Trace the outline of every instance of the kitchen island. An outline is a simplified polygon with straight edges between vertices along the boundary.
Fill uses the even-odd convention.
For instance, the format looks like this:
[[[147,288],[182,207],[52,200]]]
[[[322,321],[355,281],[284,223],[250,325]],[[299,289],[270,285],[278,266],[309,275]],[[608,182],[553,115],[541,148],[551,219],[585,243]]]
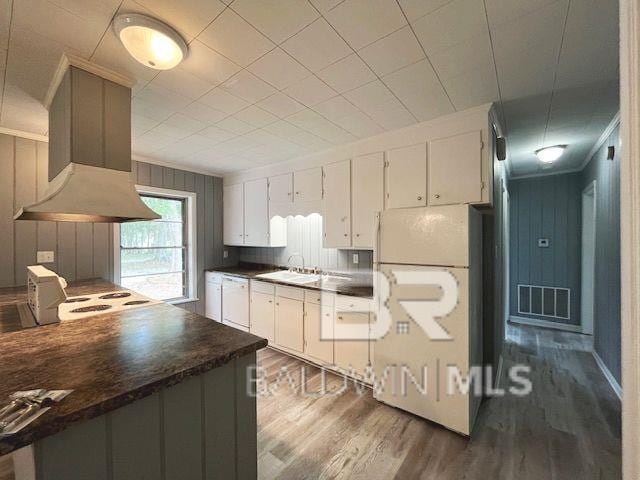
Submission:
[[[256,404],[250,380],[257,350],[266,346],[267,340],[231,328],[171,305],[162,304],[21,330],[17,306],[25,301],[23,289],[0,289],[0,396],[3,404],[14,391],[38,388],[74,390],[71,394],[17,434],[0,438],[0,456],[13,452],[19,460],[18,480],[33,468],[37,479],[153,479],[256,478]],[[119,286],[103,281],[90,281],[69,285],[68,296],[117,290]]]

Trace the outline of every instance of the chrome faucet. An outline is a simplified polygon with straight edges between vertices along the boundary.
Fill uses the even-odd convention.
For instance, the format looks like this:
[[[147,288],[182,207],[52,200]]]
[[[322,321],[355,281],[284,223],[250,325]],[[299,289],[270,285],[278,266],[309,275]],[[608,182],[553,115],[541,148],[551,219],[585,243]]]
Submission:
[[[305,268],[305,263],[303,255],[298,253],[294,253],[288,258],[287,262],[287,266],[290,271],[296,271],[300,272],[300,271],[304,272]],[[294,258],[295,257],[299,257],[302,261],[302,267],[301,269],[298,267],[292,270],[290,263],[292,258]]]

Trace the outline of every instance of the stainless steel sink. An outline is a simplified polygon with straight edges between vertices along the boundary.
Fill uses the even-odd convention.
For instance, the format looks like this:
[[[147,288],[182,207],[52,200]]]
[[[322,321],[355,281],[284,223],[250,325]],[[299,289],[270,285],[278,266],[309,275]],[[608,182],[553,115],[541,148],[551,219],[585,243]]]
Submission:
[[[320,279],[320,275],[314,274],[310,274],[287,271],[280,271],[256,275],[256,278],[268,279],[287,283],[296,284],[306,284],[315,282]]]

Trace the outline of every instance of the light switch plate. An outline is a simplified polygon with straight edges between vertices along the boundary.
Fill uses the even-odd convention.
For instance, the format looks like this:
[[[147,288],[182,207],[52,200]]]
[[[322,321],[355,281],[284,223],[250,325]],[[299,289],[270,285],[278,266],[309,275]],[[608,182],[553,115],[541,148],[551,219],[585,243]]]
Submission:
[[[224,259],[228,258],[228,252],[229,251],[225,250],[223,252],[223,258],[226,258]]]
[[[42,263],[52,263],[55,261],[54,258],[54,251],[37,251],[37,263],[41,264]]]
[[[358,264],[359,262],[359,254],[357,253],[353,253],[353,264]]]

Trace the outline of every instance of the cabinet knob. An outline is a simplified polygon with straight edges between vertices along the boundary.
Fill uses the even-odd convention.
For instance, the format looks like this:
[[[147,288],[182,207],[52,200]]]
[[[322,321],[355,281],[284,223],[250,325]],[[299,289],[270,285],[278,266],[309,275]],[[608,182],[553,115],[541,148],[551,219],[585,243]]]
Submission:
[[[325,316],[329,317],[330,315],[330,313],[326,313]]]
[[[268,300],[268,303],[272,303],[272,300]]]
[[[360,237],[360,234],[358,233],[357,232],[356,237]]]
[[[276,306],[279,306],[279,302],[276,302]]]
[[[297,191],[295,193],[296,195],[300,195],[298,194],[301,192]]]
[[[288,192],[287,195],[290,196],[292,195],[292,192]]]
[[[435,196],[434,194],[435,198],[440,198],[440,194],[435,194]]]
[[[346,233],[345,232],[344,237],[347,237],[349,235]]]
[[[239,233],[239,237],[242,237],[244,235],[240,234]]]
[[[420,201],[424,198],[420,195],[418,197],[417,195],[417,200]]]

